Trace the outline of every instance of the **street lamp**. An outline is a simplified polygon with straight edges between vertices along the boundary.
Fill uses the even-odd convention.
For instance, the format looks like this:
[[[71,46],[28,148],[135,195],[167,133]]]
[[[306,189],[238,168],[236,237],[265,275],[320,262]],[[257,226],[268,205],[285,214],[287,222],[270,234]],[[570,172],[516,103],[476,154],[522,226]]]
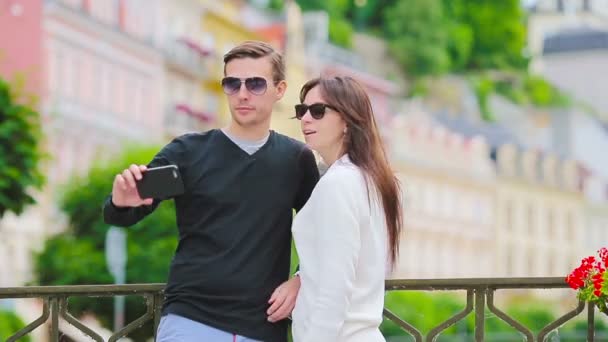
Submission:
[[[127,260],[126,233],[123,227],[122,228],[111,226],[106,235],[105,246],[105,251],[107,266],[109,271],[113,277],[116,284],[124,284],[126,280],[126,264]],[[124,322],[125,300],[124,296],[115,296],[114,305],[114,330],[115,332],[124,326]]]

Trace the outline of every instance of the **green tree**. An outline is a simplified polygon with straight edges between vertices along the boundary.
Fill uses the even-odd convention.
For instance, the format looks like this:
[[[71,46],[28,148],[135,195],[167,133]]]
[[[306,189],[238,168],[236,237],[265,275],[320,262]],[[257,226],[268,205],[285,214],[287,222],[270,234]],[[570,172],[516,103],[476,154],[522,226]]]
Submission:
[[[391,50],[397,60],[410,75],[418,76],[440,74],[450,70],[450,59],[447,51],[448,39],[441,0],[404,0],[397,2],[394,6],[387,8],[384,14],[385,18],[384,29],[388,39]]]
[[[24,322],[15,314],[11,312],[4,311],[0,311],[0,341],[6,341],[7,339],[18,331],[25,327]],[[25,336],[18,341],[31,342],[31,337],[29,336]]]
[[[431,329],[465,309],[465,301],[453,293],[431,293],[407,291],[394,291],[387,293],[385,301],[385,307],[420,331],[426,336]],[[537,332],[556,318],[553,312],[547,309],[551,305],[540,301],[527,298],[523,300],[514,300],[507,306],[506,313],[517,320],[530,329]],[[516,330],[487,310],[485,314],[485,335],[487,341],[512,341],[521,339],[521,334]],[[472,313],[440,334],[437,341],[460,341],[472,339],[474,335],[475,323],[475,317]],[[409,334],[388,319],[381,326],[381,331],[388,341],[404,341]]]
[[[430,330],[457,313],[463,310],[465,306],[462,300],[451,294],[431,294],[422,292],[400,291],[393,291],[386,294],[385,307],[402,319],[411,324],[424,334],[427,334]],[[391,321],[386,320],[381,326],[381,331],[385,337],[409,336],[410,335]],[[448,336],[472,330],[471,322],[462,320],[442,333],[442,336]]]
[[[43,178],[39,170],[39,165],[42,155],[39,148],[39,144],[41,137],[39,115],[35,110],[28,106],[17,103],[19,92],[11,88],[7,82],[0,78],[0,219],[7,212],[12,212],[20,215],[26,206],[36,202],[29,192],[33,189],[40,189],[43,183]]]
[[[337,17],[330,17],[329,24],[329,40],[335,44],[342,47],[348,48],[352,46],[352,42],[353,28],[351,24],[345,19]]]
[[[47,240],[42,251],[37,255],[35,266],[37,281],[40,285],[107,284],[113,280],[106,266],[104,252],[105,235],[109,227],[103,222],[101,206],[111,189],[114,176],[132,163],[141,164],[147,163],[159,149],[135,147],[127,150],[122,156],[107,164],[93,167],[87,176],[73,180],[66,188],[61,203],[61,207],[68,217],[69,229],[65,232]],[[128,252],[127,283],[144,283],[165,282],[171,258],[177,245],[177,234],[174,206],[172,202],[165,201],[150,215],[127,230]],[[85,311],[94,312],[106,326],[110,327],[113,315],[113,305],[111,300],[102,300],[98,298],[79,298],[70,299],[70,311],[76,315]],[[140,297],[127,297],[126,320],[130,322],[143,314],[146,310]],[[139,329],[132,337],[149,336],[150,326],[145,329]]]
[[[383,11],[383,9],[393,5],[394,0],[367,0],[363,1],[359,0],[351,1],[352,3],[347,13],[348,18],[354,22],[356,29],[360,31],[365,30],[373,30],[381,27]]]
[[[520,0],[506,0],[502,1],[488,0],[443,0],[449,18],[460,25],[468,26],[473,36],[470,58],[466,67],[473,70],[494,69],[517,69],[521,70],[527,68],[528,60],[524,55],[527,33],[524,12]]]

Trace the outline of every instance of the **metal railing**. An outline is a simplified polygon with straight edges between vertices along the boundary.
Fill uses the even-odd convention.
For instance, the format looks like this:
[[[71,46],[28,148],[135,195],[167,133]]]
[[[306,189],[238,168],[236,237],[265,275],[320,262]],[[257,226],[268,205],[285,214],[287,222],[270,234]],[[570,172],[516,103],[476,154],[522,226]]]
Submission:
[[[485,325],[485,307],[498,318],[512,327],[522,334],[523,340],[529,342],[540,342],[545,341],[549,334],[567,322],[575,318],[587,307],[587,342],[595,342],[594,316],[596,307],[580,301],[575,308],[548,324],[535,335],[531,330],[495,306],[494,300],[496,291],[500,290],[527,289],[562,289],[569,288],[563,277],[553,277],[551,278],[482,278],[460,279],[430,279],[408,280],[388,280],[385,287],[389,291],[403,290],[412,291],[466,291],[466,305],[463,310],[431,329],[429,333],[425,336],[415,327],[401,319],[387,309],[383,310],[385,317],[392,321],[412,336],[416,342],[433,341],[444,331],[466,317],[473,311],[475,317],[474,332],[474,341],[479,342],[484,341]]]
[[[0,299],[9,298],[43,298],[43,307],[41,316],[7,339],[7,342],[13,342],[28,334],[51,319],[50,330],[51,342],[58,342],[60,334],[59,327],[59,317],[63,318],[67,322],[98,342],[105,342],[101,336],[81,322],[67,311],[69,297],[85,296],[92,297],[109,297],[131,295],[141,296],[145,298],[147,308],[146,313],[116,332],[109,338],[107,342],[115,342],[149,321],[154,321],[155,332],[160,319],[160,311],[163,299],[164,284],[135,284],[131,285],[85,285],[63,286],[40,286],[9,288],[0,288]]]
[[[387,291],[466,291],[466,303],[464,309],[431,329],[425,337],[420,330],[397,316],[388,309],[383,310],[385,317],[411,335],[416,342],[427,341],[435,341],[442,332],[462,320],[470,314],[474,313],[474,341],[479,342],[484,341],[486,308],[500,319],[518,331],[524,340],[530,342],[545,341],[549,334],[577,316],[587,308],[587,341],[595,342],[594,320],[595,316],[595,307],[582,302],[575,308],[548,324],[536,334],[527,327],[496,307],[494,301],[495,293],[500,290],[527,289],[563,289],[568,287],[563,278],[472,278],[468,279],[429,279],[407,280],[387,280],[386,285]],[[113,334],[107,341],[114,342],[150,321],[154,322],[154,333],[158,325],[163,298],[164,284],[134,284],[132,285],[95,285],[22,287],[12,288],[0,288],[0,299],[9,298],[41,298],[44,304],[41,316],[10,337],[7,342],[16,341],[48,321],[50,316],[50,327],[51,341],[55,342],[59,341],[59,317],[96,341],[105,341],[101,336],[78,320],[66,310],[69,297],[85,296],[92,297],[108,297],[130,295],[142,296],[146,299],[147,311],[143,315]]]

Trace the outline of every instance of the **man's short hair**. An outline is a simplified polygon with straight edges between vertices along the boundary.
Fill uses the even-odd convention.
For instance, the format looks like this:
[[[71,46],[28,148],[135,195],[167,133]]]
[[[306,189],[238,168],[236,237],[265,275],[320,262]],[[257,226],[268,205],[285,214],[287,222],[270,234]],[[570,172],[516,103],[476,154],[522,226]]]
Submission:
[[[223,59],[224,63],[224,75],[226,70],[226,66],[231,60],[245,58],[253,58],[255,59],[269,56],[272,64],[273,82],[276,84],[285,79],[285,67],[283,59],[283,56],[267,43],[259,41],[246,41],[233,48],[225,54]]]

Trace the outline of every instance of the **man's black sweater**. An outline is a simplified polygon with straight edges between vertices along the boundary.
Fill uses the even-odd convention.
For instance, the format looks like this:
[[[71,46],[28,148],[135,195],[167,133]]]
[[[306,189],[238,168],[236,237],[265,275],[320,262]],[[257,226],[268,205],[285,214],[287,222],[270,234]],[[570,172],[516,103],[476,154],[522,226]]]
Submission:
[[[319,177],[314,157],[311,151],[300,142],[272,131],[265,145],[252,155],[247,154],[220,130],[212,130],[201,134],[188,134],[175,139],[163,148],[147,166],[152,167],[171,164],[177,165],[182,176],[186,192],[174,198],[179,232],[179,242],[170,269],[163,312],[179,315],[231,333],[270,342],[287,340],[287,322],[268,323],[267,316],[268,301],[274,289],[289,278],[292,210],[299,210],[308,199]],[[156,199],[152,205],[133,208],[116,208],[109,197],[104,206],[105,223],[122,226],[133,225],[154,210],[160,202]]]

